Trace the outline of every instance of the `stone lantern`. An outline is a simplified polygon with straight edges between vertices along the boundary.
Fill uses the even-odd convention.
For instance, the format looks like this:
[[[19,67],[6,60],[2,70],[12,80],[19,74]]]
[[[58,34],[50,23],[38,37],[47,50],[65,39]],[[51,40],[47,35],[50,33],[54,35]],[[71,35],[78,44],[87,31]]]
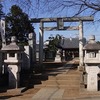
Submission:
[[[97,91],[98,89],[98,80],[97,76],[100,71],[100,67],[99,69],[100,65],[100,45],[95,42],[95,37],[96,36],[92,35],[89,40],[89,42],[85,45],[83,49],[84,49],[85,54],[84,55],[84,60],[85,68],[87,75],[87,90],[90,91]]]
[[[56,62],[61,62],[61,55],[60,57],[61,53],[60,55],[60,49],[58,49],[56,54],[55,61]]]
[[[20,79],[20,73],[22,61],[22,53],[24,50],[24,48],[20,46],[19,47],[16,43],[16,37],[14,36],[12,36],[11,41],[12,42],[8,45],[3,47],[1,50],[4,51],[6,58],[4,60],[4,64],[8,66],[7,67],[9,75],[9,88],[18,88],[19,87]]]

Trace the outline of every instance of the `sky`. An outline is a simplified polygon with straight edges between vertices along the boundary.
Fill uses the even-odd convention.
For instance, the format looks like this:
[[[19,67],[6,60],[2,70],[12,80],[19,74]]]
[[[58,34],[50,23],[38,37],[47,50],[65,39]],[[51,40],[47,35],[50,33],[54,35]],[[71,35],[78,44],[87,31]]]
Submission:
[[[84,32],[84,37],[87,39],[89,39],[90,34],[91,35],[95,35],[96,39],[96,41],[100,41],[100,24],[99,26],[100,22],[94,22],[96,23],[91,22],[87,22],[85,23],[84,21],[83,27],[84,31],[83,34]],[[54,36],[57,34],[62,35],[67,38],[72,37],[77,37],[79,33],[78,31],[45,31],[44,34],[44,41],[48,39],[48,37],[52,34]],[[40,13],[37,15],[32,11],[30,9],[30,11],[24,7],[24,11],[29,14],[29,17],[32,18],[41,18],[45,17],[43,18],[50,17],[60,17],[58,16],[62,17],[66,17],[66,13],[65,13],[66,11],[65,10],[61,12],[59,12],[61,13],[57,15],[53,14],[55,15],[46,13]],[[15,4],[14,2],[10,2],[10,0],[5,0],[5,2],[3,2],[3,7],[4,5],[3,10],[6,14],[8,13],[11,6],[11,5]],[[36,36],[36,41],[39,41],[39,24],[33,24],[34,28],[35,28]],[[76,25],[76,26],[80,23],[66,23],[68,24],[64,24],[69,26],[70,24],[72,25]],[[57,24],[53,23],[51,24],[47,24],[44,26],[52,26],[52,27],[56,25]],[[96,15],[94,19],[94,21],[98,19],[98,17],[100,17],[99,15]],[[38,13],[38,10],[37,11]]]

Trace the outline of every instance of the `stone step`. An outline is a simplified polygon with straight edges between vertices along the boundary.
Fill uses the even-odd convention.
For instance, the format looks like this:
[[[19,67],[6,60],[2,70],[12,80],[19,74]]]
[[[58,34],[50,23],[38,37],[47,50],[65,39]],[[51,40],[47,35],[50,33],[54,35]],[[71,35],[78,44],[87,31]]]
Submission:
[[[48,80],[46,81],[42,81],[42,84],[45,85],[70,85],[74,84],[75,85],[79,85],[80,81],[79,83],[79,80]]]
[[[69,70],[69,72],[68,70],[66,74],[76,74],[74,75],[80,74],[80,72],[76,70]]]
[[[43,88],[39,90],[38,93],[35,94],[32,98],[32,100],[62,100],[63,92],[64,94],[64,89],[52,88]]]
[[[39,89],[46,87],[46,85],[41,84],[39,85],[34,85],[34,88],[41,88]]]
[[[61,68],[56,69],[58,68],[52,69],[54,68],[50,69],[47,69],[44,71],[49,72],[53,71],[56,72],[65,72],[67,70],[64,68],[61,69]]]
[[[48,74],[36,74],[32,77],[35,79],[45,80],[48,79]]]
[[[81,92],[80,91],[80,96],[98,96],[96,95],[100,96],[100,92],[96,91],[90,91],[92,92],[84,90]]]
[[[75,99],[76,100],[75,98],[79,96],[79,89],[70,89],[70,90],[67,89],[64,91],[63,98],[67,98],[67,100],[74,100]],[[71,99],[72,97],[73,99]],[[70,98],[70,99],[69,98]]]
[[[54,76],[49,76],[48,79],[51,80],[79,80],[80,78],[80,76],[78,75],[71,75],[64,74],[60,75]]]
[[[41,80],[38,79],[34,79],[30,81],[34,84],[41,84]]]
[[[46,85],[40,84],[42,85],[34,85],[34,88],[41,88],[48,87],[53,88],[57,88],[70,89],[79,89],[80,88],[79,85]]]

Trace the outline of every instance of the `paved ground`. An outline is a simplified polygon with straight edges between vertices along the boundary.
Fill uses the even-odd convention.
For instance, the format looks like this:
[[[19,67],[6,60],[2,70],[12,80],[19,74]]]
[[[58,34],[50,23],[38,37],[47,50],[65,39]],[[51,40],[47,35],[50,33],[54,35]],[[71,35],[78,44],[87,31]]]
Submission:
[[[74,95],[73,94],[69,94],[72,95],[72,97],[70,96],[71,97],[67,97],[68,91],[66,92],[67,91],[63,88],[64,89],[58,88],[41,88],[43,89],[35,88],[32,88],[28,89],[28,90],[24,92],[19,94],[20,93],[15,92],[1,93],[0,94],[0,100],[100,100],[100,91],[98,92],[87,92],[86,89],[82,90],[81,90],[80,95],[79,93],[78,95],[76,91],[75,95],[76,93],[77,95],[78,96],[73,96]],[[65,94],[65,98],[64,96]]]
[[[33,95],[39,91],[39,89],[30,88],[32,89],[29,89],[26,91],[22,93],[14,92],[16,91],[12,92],[4,93],[0,93],[0,100],[31,100],[32,98],[32,96],[35,96]]]

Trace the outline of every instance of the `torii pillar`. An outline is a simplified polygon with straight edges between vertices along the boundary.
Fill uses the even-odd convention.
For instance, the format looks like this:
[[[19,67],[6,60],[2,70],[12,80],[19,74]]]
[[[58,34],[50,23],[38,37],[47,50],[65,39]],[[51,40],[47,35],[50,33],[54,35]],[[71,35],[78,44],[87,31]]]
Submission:
[[[79,71],[83,66],[83,21],[79,21]]]
[[[40,22],[39,33],[39,63],[42,64],[43,62],[43,37],[44,31],[43,26],[44,28],[44,23],[42,22]]]

